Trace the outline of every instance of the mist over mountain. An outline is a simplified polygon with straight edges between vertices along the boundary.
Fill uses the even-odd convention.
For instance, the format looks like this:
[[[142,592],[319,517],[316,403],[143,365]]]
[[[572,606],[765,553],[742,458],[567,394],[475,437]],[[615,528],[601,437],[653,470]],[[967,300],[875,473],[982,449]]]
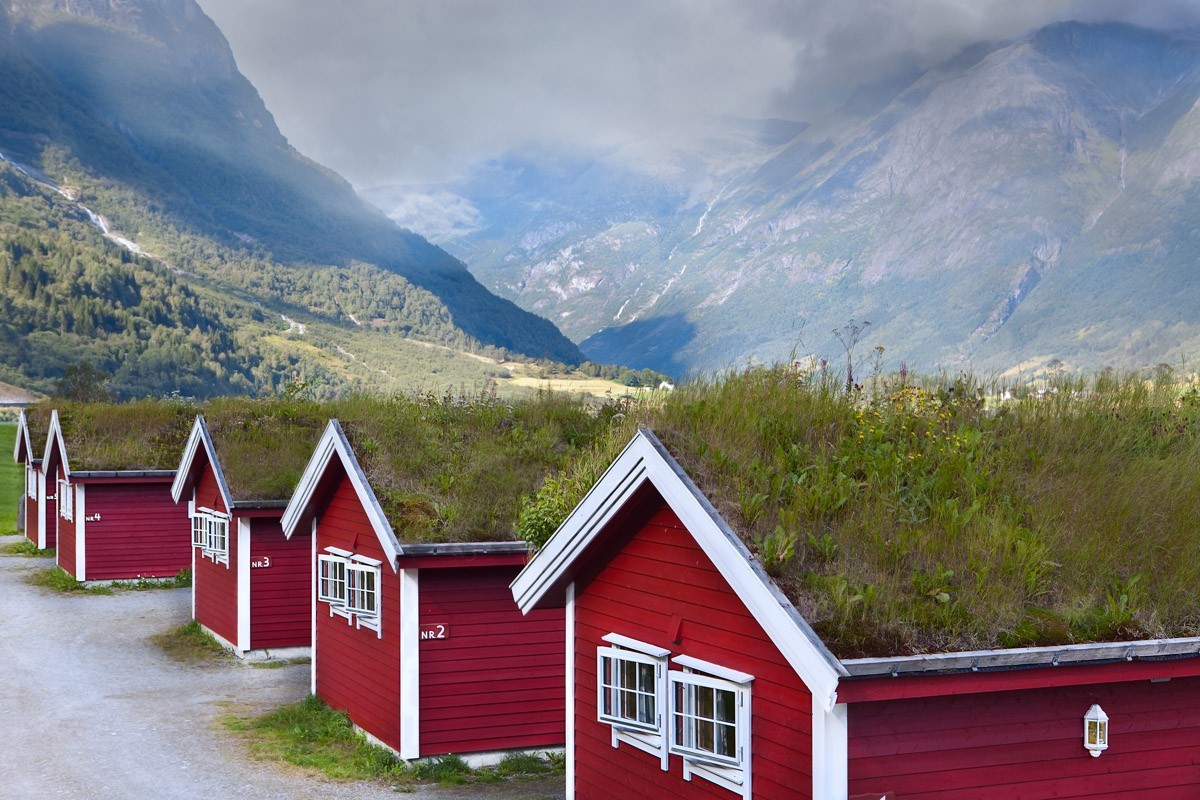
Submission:
[[[282,378],[308,376],[327,386],[396,381],[397,353],[414,340],[455,350],[579,362],[580,351],[548,322],[485,290],[458,259],[391,221],[357,196],[345,179],[299,154],[283,136],[254,88],[240,73],[225,38],[193,0],[15,0],[0,7],[0,151],[5,157],[4,242],[42,230],[35,238],[65,237],[55,256],[25,244],[0,256],[6,307],[0,361],[9,377],[24,377],[41,386],[68,362],[86,357],[112,373],[157,347],[155,337],[184,323],[172,312],[140,329],[134,322],[88,316],[84,325],[68,309],[94,302],[126,309],[71,263],[81,257],[113,280],[134,280],[123,272],[130,262],[170,283],[163,300],[190,291],[198,307],[185,330],[224,330],[226,347],[188,353],[209,366],[199,372],[198,387],[260,391]],[[131,379],[122,389],[132,392],[164,389]],[[99,224],[137,249],[123,248],[94,228]],[[130,338],[122,346],[103,344],[109,336]],[[307,323],[308,338],[294,342],[301,323]]]
[[[671,147],[677,133],[575,162],[520,155],[491,162],[462,180],[433,186],[371,189],[367,197],[421,231],[420,198],[430,219],[450,208],[462,223],[436,229],[437,241],[465,260],[484,284],[553,320],[592,357],[678,373],[810,353],[836,358],[844,355],[832,332],[854,320],[871,322],[859,348],[886,347],[886,366],[1034,373],[1053,363],[1082,369],[1188,363],[1200,348],[1200,280],[1197,274],[1200,159],[1200,40],[1188,33],[1147,30],[1124,24],[1055,23],[1013,41],[980,43],[933,67],[905,69],[860,88],[837,111],[790,124],[720,120],[707,147]]]

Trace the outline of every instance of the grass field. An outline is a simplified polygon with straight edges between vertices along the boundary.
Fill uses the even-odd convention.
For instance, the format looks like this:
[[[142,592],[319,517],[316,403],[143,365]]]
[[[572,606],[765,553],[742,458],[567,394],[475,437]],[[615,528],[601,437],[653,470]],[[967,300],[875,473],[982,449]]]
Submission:
[[[23,489],[24,475],[21,466],[14,462],[11,457],[14,447],[17,427],[14,423],[0,423],[0,535],[17,534],[16,521],[18,503]]]

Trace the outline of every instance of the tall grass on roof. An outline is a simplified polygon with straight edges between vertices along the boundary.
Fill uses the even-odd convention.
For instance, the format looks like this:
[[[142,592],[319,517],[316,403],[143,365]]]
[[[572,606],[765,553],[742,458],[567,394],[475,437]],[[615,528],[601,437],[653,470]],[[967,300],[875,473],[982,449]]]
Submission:
[[[1104,375],[1090,382],[1065,380],[1041,398],[1033,395],[988,408],[984,390],[967,377],[949,385],[893,381],[871,396],[844,392],[834,382],[782,368],[754,369],[680,387],[659,406],[640,409],[640,422],[652,428],[836,653],[848,657],[1200,634],[1200,538],[1193,533],[1200,514],[1200,402],[1170,386]],[[546,484],[560,490],[569,473]],[[615,455],[613,442],[603,443],[605,455]],[[526,509],[547,500],[539,494]]]
[[[72,470],[168,470],[176,468],[197,411],[193,404],[175,401],[139,400],[126,403],[80,403],[55,401],[54,406],[58,411],[67,451],[67,457]]]
[[[485,392],[476,396],[400,398],[382,402],[356,397],[336,404],[336,414],[384,511],[402,542],[421,543],[514,540],[520,497],[533,491],[547,474],[564,467],[577,450],[588,445],[611,417],[611,407],[597,411],[576,398],[544,391],[529,399],[506,403]]]
[[[291,398],[257,399],[242,397],[227,397],[210,400],[202,410],[230,491],[235,501],[255,500],[282,501],[290,498],[330,418],[338,416],[336,404]]]

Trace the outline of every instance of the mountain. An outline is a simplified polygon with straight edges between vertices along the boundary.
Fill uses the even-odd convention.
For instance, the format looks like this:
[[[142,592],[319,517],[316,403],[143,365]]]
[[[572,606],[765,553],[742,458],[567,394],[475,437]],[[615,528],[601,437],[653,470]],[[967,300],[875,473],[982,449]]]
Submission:
[[[1051,368],[1133,368],[1192,359],[1200,346],[1200,197],[1200,38],[1123,26],[1067,22],[1049,26],[1017,41],[980,44],[931,69],[902,74],[863,88],[838,111],[803,125],[729,123],[714,147],[681,146],[669,136],[577,164],[563,182],[543,193],[535,179],[499,212],[492,205],[493,188],[536,171],[539,164],[496,163],[465,180],[424,193],[456,207],[472,224],[438,232],[439,243],[466,259],[484,284],[555,321],[590,357],[678,373],[813,352],[839,363],[845,354],[834,332],[869,320],[859,347],[885,346],[884,369],[903,362],[922,371],[968,369],[1030,375]],[[391,212],[421,192],[392,189],[367,195]]]
[[[123,392],[265,390],[294,378],[326,386],[409,387],[484,376],[479,354],[579,363],[582,354],[550,323],[485,290],[458,259],[396,224],[356,195],[344,179],[297,153],[282,136],[253,86],[239,73],[226,40],[193,0],[15,0],[0,7],[0,179],[0,243],[0,299],[8,313],[0,324],[0,376],[45,388],[65,363],[83,358],[98,361]],[[185,353],[198,369],[191,381],[172,382],[173,361]],[[149,350],[157,350],[152,380],[126,369]],[[128,315],[147,291],[161,308]],[[128,296],[112,295],[106,281],[130,286]],[[103,306],[129,317],[103,319]]]

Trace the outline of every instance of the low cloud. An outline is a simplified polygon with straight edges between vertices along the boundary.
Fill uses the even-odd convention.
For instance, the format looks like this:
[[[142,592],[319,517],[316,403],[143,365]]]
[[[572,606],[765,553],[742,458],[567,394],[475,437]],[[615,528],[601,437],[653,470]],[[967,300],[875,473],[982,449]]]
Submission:
[[[358,186],[443,179],[461,174],[475,162],[518,148],[601,149],[698,125],[718,115],[802,118],[839,101],[855,85],[878,78],[903,65],[930,66],[974,42],[1017,37],[1056,19],[1121,20],[1162,29],[1200,23],[1195,2],[1119,2],[1115,0],[662,0],[524,0],[518,3],[489,0],[343,0],[198,0],[230,40],[241,69],[259,89],[283,131],[302,152],[338,170]]]

